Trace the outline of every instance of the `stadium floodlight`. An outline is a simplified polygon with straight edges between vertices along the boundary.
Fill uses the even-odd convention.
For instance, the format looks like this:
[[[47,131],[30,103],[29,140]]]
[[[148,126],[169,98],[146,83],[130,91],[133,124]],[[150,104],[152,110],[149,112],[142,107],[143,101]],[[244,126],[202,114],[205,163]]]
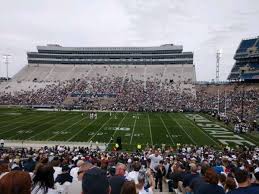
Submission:
[[[219,82],[220,71],[219,68],[220,64],[220,60],[222,53],[222,49],[218,49],[216,53],[216,82]]]
[[[3,54],[3,60],[6,65],[6,81],[10,80],[9,79],[9,74],[8,76],[9,71],[8,73],[9,69],[8,70],[9,66],[9,58],[12,56],[9,54]]]
[[[222,53],[222,49],[218,49],[216,53],[216,80],[215,80],[217,85],[218,81],[219,82],[220,71],[219,68],[220,64],[220,60]],[[218,108],[217,106],[218,112],[219,115],[220,111],[220,100],[219,87],[217,92],[218,94],[218,101],[217,103],[218,105],[217,104]]]

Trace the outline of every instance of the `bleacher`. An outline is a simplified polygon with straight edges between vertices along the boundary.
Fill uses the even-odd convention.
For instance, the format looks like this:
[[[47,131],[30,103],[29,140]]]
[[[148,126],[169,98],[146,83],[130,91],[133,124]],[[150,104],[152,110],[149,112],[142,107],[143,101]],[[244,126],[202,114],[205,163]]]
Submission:
[[[132,80],[138,80],[143,81],[143,86],[145,86],[147,81],[154,81],[162,84],[166,84],[170,83],[170,87],[175,90],[184,91],[195,95],[195,88],[193,84],[196,80],[195,69],[193,65],[160,65],[156,64],[148,65],[106,65],[102,64],[96,65],[69,65],[61,64],[57,65],[45,64],[38,65],[34,64],[31,64],[26,66],[14,76],[12,80],[7,83],[1,85],[1,91],[4,91],[13,93],[17,91],[29,91],[35,89],[43,88],[47,85],[52,83],[57,84],[64,81],[83,79],[90,79],[101,78],[105,79],[106,77],[114,79],[117,78],[121,78],[122,82],[121,83],[122,88],[125,79]]]
[[[2,82],[0,85],[0,94],[1,92],[10,93],[14,93],[18,91],[30,91],[35,90],[46,87],[51,82],[41,82],[23,81],[11,81],[7,82]],[[56,83],[52,83],[50,84],[54,84]]]
[[[232,69],[228,77],[228,80],[232,81],[236,81],[241,79],[245,81],[246,80],[258,82],[259,72],[259,37],[255,38],[242,40],[238,48],[234,57],[236,61],[232,68]]]
[[[259,79],[259,72],[252,72],[250,73],[246,73],[241,75],[241,79],[246,80],[252,80]]]
[[[248,48],[252,47],[255,43],[257,40],[256,38],[253,39],[243,40],[240,45],[237,51],[237,53],[246,52]]]

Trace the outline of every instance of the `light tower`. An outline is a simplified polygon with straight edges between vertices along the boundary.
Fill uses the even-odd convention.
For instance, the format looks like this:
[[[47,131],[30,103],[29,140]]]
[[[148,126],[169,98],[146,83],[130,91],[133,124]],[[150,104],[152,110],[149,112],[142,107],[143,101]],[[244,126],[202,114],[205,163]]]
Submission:
[[[8,75],[9,72],[9,68],[8,70],[9,66],[9,58],[12,56],[9,54],[3,54],[3,58],[4,62],[6,65],[6,81],[10,80],[9,79],[9,73]]]
[[[218,51],[217,49],[216,56],[216,81],[215,79],[216,83],[217,85],[219,82],[219,74],[220,76],[219,72],[220,60],[222,51],[220,48]],[[218,91],[217,89],[218,96],[218,100],[217,105],[218,103],[217,107],[218,105],[217,109],[218,109],[217,111],[219,115],[220,113],[220,100],[219,85],[218,87]]]
[[[217,50],[216,55],[216,80],[214,81],[219,82],[220,71],[219,68],[220,64],[220,60],[222,52],[222,51],[221,49]]]

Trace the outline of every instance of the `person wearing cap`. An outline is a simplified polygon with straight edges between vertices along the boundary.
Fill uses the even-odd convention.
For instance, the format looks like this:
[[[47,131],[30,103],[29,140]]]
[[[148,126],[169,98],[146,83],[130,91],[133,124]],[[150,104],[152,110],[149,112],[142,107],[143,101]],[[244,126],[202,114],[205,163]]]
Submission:
[[[110,194],[111,192],[111,188],[109,184],[108,178],[106,176],[106,172],[96,167],[94,168],[92,168],[85,173],[83,177],[82,184],[82,194]]]
[[[35,168],[36,164],[37,163],[33,160],[32,156],[29,156],[27,160],[23,163],[24,169],[24,171],[31,172],[33,172]]]

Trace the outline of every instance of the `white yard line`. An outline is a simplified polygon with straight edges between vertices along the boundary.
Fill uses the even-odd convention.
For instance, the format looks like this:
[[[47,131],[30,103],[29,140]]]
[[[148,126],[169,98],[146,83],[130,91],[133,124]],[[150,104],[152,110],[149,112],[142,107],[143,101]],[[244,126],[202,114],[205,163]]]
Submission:
[[[70,125],[64,129],[59,132],[62,132],[66,130],[69,129],[73,126],[80,122],[84,119],[85,119],[85,117],[83,118],[78,121],[74,123],[71,124],[73,125]],[[50,141],[48,140],[52,139],[58,135],[60,134],[56,134],[52,136],[45,141]]]
[[[88,142],[92,140],[102,129],[106,124],[107,123],[111,120],[112,117],[111,117],[98,129],[95,133],[95,134],[90,137],[87,141]]]
[[[56,116],[54,119],[50,119],[49,121],[45,122],[42,123],[33,127],[28,129],[29,130],[31,130],[39,127],[40,126],[47,124],[54,121],[58,119]],[[10,137],[9,138],[11,139],[16,136],[20,134],[16,134]]]
[[[149,129],[150,133],[151,145],[153,145],[153,141],[152,134],[150,121],[149,114],[148,115]]]
[[[67,142],[71,140],[79,134],[93,123],[97,121],[99,119],[95,119],[97,120],[94,120],[87,125],[83,128],[77,132],[72,136],[68,139],[65,141]],[[98,118],[102,118],[104,115],[107,115],[105,114],[102,116]]]
[[[28,123],[24,124],[26,125],[20,125],[16,127],[6,131],[0,133],[0,135],[3,134],[7,133],[14,130],[18,128],[20,128],[27,125]],[[47,117],[44,118],[30,123],[29,124],[34,124],[32,123],[38,122],[42,120],[45,120]],[[27,120],[31,120],[35,119],[35,117],[34,118],[30,118]],[[42,116],[41,114],[40,116]]]
[[[169,136],[173,144],[174,146],[175,144],[172,137],[169,132],[169,131],[164,122],[161,116],[159,116],[163,124],[165,129],[166,129]]]
[[[72,117],[65,121],[61,122],[58,123],[42,131],[41,132],[34,135],[24,140],[30,140],[35,137],[38,136],[47,131],[54,127],[61,125],[71,120],[72,119],[73,119],[79,115],[75,115],[77,116]],[[65,118],[67,115],[64,115]]]
[[[206,133],[201,129],[191,122],[188,117],[184,117],[188,119],[185,119],[193,126],[198,129],[205,135],[219,146],[220,146],[220,144],[212,138]]]
[[[130,142],[131,145],[132,143],[132,139],[134,134],[136,123],[136,119],[135,119],[132,132]]]
[[[197,145],[197,142],[193,140],[193,138],[186,132],[184,127],[176,120],[172,117],[173,116],[169,114],[169,118],[170,116],[171,118],[182,130],[189,138],[194,144],[195,145]]]
[[[21,123],[28,120],[33,120],[34,118],[35,117],[30,117],[30,115],[26,116],[27,117],[20,119],[22,118],[16,118],[8,121],[8,122],[12,122],[13,123],[10,123],[6,125],[1,126],[0,129],[3,127],[8,127],[6,126],[13,125],[15,123],[20,123],[21,121]],[[15,120],[18,119],[17,121],[13,122],[14,121]],[[35,116],[38,117],[40,116]],[[4,122],[6,122],[5,120]]]
[[[121,120],[118,126],[118,129],[120,127],[123,121],[126,117],[128,113],[126,114],[125,115]],[[116,129],[111,137],[115,138],[114,137],[117,131]],[[107,146],[108,147],[111,142],[111,139],[110,139]]]
[[[15,117],[10,119],[13,120],[20,118],[16,116],[25,116],[26,118],[26,115],[22,114],[13,115],[10,113],[3,113],[1,114],[0,112],[0,119],[6,119],[6,117]],[[5,122],[8,120],[3,120],[1,121],[0,122],[0,123]]]
[[[21,119],[19,117],[11,118],[12,119],[8,118],[4,118],[0,117],[0,119],[3,121],[0,121],[0,123],[11,122],[12,121],[13,123],[14,120]],[[26,117],[25,116],[25,118],[26,118]],[[24,118],[23,117],[23,119],[24,119]],[[5,120],[2,120],[3,119]],[[7,120],[8,119],[10,120]]]
[[[258,142],[257,141],[253,139],[248,136],[246,135],[248,134],[241,134],[244,136],[242,137],[244,137],[248,139],[254,143],[257,144]],[[239,135],[241,138],[242,136]],[[228,130],[230,131],[229,128]]]

